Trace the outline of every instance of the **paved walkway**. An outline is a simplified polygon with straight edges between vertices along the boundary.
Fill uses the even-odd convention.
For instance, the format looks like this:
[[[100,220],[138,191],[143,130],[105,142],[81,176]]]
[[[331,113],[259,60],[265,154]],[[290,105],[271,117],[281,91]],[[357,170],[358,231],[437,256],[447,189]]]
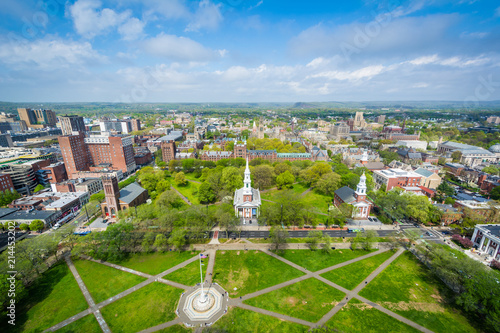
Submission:
[[[239,298],[227,298],[227,304],[292,322],[314,328],[325,324],[353,298],[355,298],[420,331],[430,333],[433,332],[359,295],[359,292],[381,273],[387,267],[405,251],[401,248],[392,256],[376,269],[353,290],[349,290],[334,283],[320,276],[321,274],[374,256],[387,251],[387,247],[365,255],[313,272],[269,251],[270,244],[222,244],[210,246],[207,251],[209,256],[207,267],[206,279],[210,286],[219,287],[212,283],[212,278],[217,250],[241,250],[245,248],[251,250],[259,250],[303,272],[302,276],[243,296]],[[315,278],[345,293],[345,297],[317,322],[315,323],[244,304],[244,301],[285,287],[311,278]],[[98,304],[95,303],[69,256],[64,257],[89,305],[89,308],[46,330],[47,331],[55,331],[91,313],[96,317],[103,332],[111,332],[100,312],[101,308],[117,300],[126,296],[155,281],[171,285],[184,290],[191,290],[198,287],[191,287],[164,279],[163,277],[197,260],[199,256],[197,255],[157,275],[151,275],[133,270],[122,266],[85,257],[86,259],[120,270],[146,278],[146,280]],[[174,320],[146,329],[140,332],[149,333],[161,330],[174,325],[182,323],[189,325],[190,321],[178,313],[178,317]],[[307,248],[307,244],[288,244],[300,248]]]
[[[301,193],[301,196],[304,196],[308,193],[313,190],[313,187],[308,188],[306,191],[305,191]]]

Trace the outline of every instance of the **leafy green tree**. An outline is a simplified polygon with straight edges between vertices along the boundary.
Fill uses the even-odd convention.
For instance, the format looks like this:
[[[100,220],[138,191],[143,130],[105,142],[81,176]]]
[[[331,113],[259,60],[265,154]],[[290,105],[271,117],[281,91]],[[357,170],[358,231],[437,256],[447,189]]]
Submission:
[[[187,182],[184,172],[181,171],[176,174],[174,179],[177,185],[180,186],[184,186],[188,183]]]
[[[178,195],[177,193],[172,190],[166,190],[156,199],[155,204],[160,210],[167,209],[177,208],[177,209],[183,206],[184,204],[182,200]]]
[[[31,222],[29,226],[30,230],[34,231],[38,231],[38,232],[42,230],[45,226],[44,222],[38,219],[36,219]]]
[[[159,233],[161,234],[156,235],[153,245],[158,251],[164,251],[167,249],[168,243],[167,239],[164,234],[163,234]]]
[[[452,152],[451,157],[453,162],[460,162],[462,155],[461,151],[457,151],[459,150]]]
[[[318,181],[316,185],[316,190],[321,193],[325,195],[329,195],[333,196],[335,191],[340,188],[341,180],[341,176],[336,173],[332,172],[333,173],[328,173],[323,175]]]
[[[279,163],[274,166],[274,173],[277,177],[286,171],[292,172],[292,168],[290,164],[283,162]]]
[[[276,252],[281,251],[282,246],[287,243],[289,236],[288,231],[284,229],[280,226],[272,226],[270,230],[270,237],[272,244],[273,247]]]
[[[215,216],[216,220],[220,227],[221,231],[226,231],[226,238],[228,238],[228,230],[234,230],[239,223],[238,219],[235,215],[233,206],[227,203],[223,203],[217,208],[217,212]]]
[[[19,226],[20,230],[25,231],[26,231],[30,230],[30,226],[28,224],[24,223],[23,223]]]
[[[155,190],[156,189],[157,194],[160,194],[164,192],[168,189],[170,188],[170,184],[167,180],[163,179],[157,183]]]
[[[375,230],[367,230],[364,234],[363,236],[364,240],[362,243],[362,247],[363,249],[368,251],[373,249],[373,245],[376,241],[378,236]]]
[[[144,236],[143,240],[141,244],[142,247],[144,252],[150,252],[151,250],[156,237],[155,233],[153,232],[147,232]]]
[[[273,169],[270,165],[264,164],[254,167],[252,171],[253,187],[263,190],[262,189],[269,187],[273,184]]]
[[[198,198],[201,203],[214,203],[217,197],[209,182],[205,180],[200,186],[198,190]]]
[[[332,253],[331,242],[331,237],[327,234],[326,233],[323,239],[322,250],[322,251],[329,254]]]
[[[182,248],[186,243],[186,237],[185,239],[186,234],[186,230],[182,228],[177,228],[173,230],[173,231],[170,235],[169,240],[168,238],[168,243],[173,246],[178,250],[181,250]]]
[[[239,171],[236,167],[228,167],[223,169],[222,174],[222,178],[221,180],[224,185],[223,187],[227,192],[232,193],[237,189],[242,188],[243,186],[243,179]]]
[[[312,165],[300,173],[300,176],[303,181],[309,185],[315,185],[318,180],[325,174],[333,172],[331,167],[329,164],[322,162],[317,162]]]
[[[276,179],[276,183],[278,188],[281,189],[285,188],[289,188],[293,187],[294,181],[295,183],[295,178],[291,172],[287,170],[286,171],[279,175]]]
[[[500,186],[497,186],[491,190],[489,194],[491,199],[496,200],[500,200]]]
[[[323,235],[322,231],[316,230],[312,230],[308,232],[308,236],[306,239],[306,243],[309,245],[310,249],[314,251],[317,250],[318,246],[318,245],[321,241],[323,237]]]
[[[448,182],[443,180],[438,186],[436,189],[438,195],[443,196],[449,197],[454,195],[455,194],[455,190],[452,186],[448,184]]]
[[[484,168],[483,167],[482,172],[488,173],[494,175],[499,175],[500,171],[497,167],[493,166],[488,166]]]

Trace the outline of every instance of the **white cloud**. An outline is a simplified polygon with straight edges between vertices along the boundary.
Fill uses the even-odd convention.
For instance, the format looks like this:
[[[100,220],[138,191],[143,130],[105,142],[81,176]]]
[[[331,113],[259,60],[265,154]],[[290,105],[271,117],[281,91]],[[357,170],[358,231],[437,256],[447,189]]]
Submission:
[[[143,36],[143,30],[145,23],[136,18],[131,18],[123,24],[119,26],[118,31],[121,35],[123,39],[128,41],[135,40],[142,36]]]
[[[102,3],[98,0],[79,0],[69,7],[69,14],[73,20],[77,32],[81,35],[87,38],[92,38],[98,35],[106,34],[113,29],[117,28],[123,39],[128,41],[136,39],[142,35],[145,24],[137,18],[131,17],[131,11],[129,10],[119,13],[109,8],[103,8],[101,11]]]
[[[197,9],[192,18],[185,30],[188,31],[198,31],[201,29],[216,29],[222,21],[223,19],[222,15],[220,11],[220,4],[215,4],[207,0],[202,0],[199,4]]]
[[[155,16],[156,12],[160,14],[164,17],[168,19],[174,19],[189,18],[191,14],[188,9],[185,5],[183,1],[179,0],[145,0],[143,1],[137,1],[147,5],[150,9],[146,11],[146,16],[151,17]]]
[[[352,71],[341,71],[337,70],[333,71],[322,72],[308,76],[311,78],[326,78],[330,80],[336,80],[345,81],[343,80],[355,81],[363,79],[370,79],[378,75],[384,71],[384,66],[380,65],[372,65],[374,66],[369,66]]]
[[[414,65],[424,65],[432,63],[435,63],[439,58],[437,54],[433,54],[435,55],[427,56],[423,56],[410,61],[408,62]]]
[[[162,33],[143,42],[144,49],[149,53],[153,55],[166,58],[172,60],[185,62],[192,61],[208,61],[217,59],[225,55],[226,50],[212,50],[191,39],[184,37],[180,37],[173,35],[169,35]]]
[[[80,67],[83,69],[88,66],[106,62],[107,58],[101,55],[93,49],[91,44],[87,42],[64,41],[59,39],[53,39],[49,36],[42,40],[37,40],[29,43],[5,44],[0,44],[0,61],[8,65],[18,69],[29,68],[35,70],[43,70],[48,71],[63,68],[69,68]]]

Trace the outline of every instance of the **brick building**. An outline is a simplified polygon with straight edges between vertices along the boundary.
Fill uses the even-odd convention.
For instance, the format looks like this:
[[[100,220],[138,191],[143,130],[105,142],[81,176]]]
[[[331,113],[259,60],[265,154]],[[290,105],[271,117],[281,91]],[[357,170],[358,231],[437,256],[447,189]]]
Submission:
[[[407,171],[399,169],[387,169],[385,170],[375,170],[373,173],[373,179],[375,183],[375,188],[378,189],[385,187],[387,192],[388,191],[395,187],[417,187],[421,184],[421,180],[422,176],[412,171]]]
[[[125,175],[133,172],[136,168],[134,157],[134,151],[132,145],[132,137],[122,135],[112,136],[92,136],[87,138],[81,133],[77,135],[60,136],[59,141],[67,173],[70,178],[79,178],[75,176],[79,171],[121,170]]]
[[[0,191],[2,192],[9,191],[13,192],[14,190],[14,185],[13,183],[10,175],[5,173],[0,173]]]
[[[68,179],[68,176],[66,171],[65,164],[62,162],[57,162],[44,167],[40,170],[44,171],[47,175],[48,182],[52,184],[59,183],[64,181]]]
[[[162,141],[161,143],[162,157],[163,161],[167,163],[170,161],[175,159],[176,153],[176,148],[175,141],[173,140],[170,140],[166,141]]]
[[[334,205],[337,207],[344,203],[351,205],[354,207],[353,213],[352,217],[356,219],[367,219],[370,213],[373,204],[366,199],[367,190],[366,181],[366,177],[364,173],[363,173],[355,191],[350,188],[346,186],[339,189],[334,192]]]
[[[118,181],[115,177],[103,177],[102,180],[105,196],[105,202],[101,204],[101,207],[103,216],[108,216],[114,218],[119,210],[124,210],[141,205],[141,204],[145,203],[148,198],[148,191],[136,183],[133,183],[125,187],[121,190],[119,190]]]

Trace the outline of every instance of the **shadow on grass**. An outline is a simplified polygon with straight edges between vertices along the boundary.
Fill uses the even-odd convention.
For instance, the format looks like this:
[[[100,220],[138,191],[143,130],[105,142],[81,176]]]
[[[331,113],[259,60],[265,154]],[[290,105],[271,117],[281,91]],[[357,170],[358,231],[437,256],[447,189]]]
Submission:
[[[16,311],[15,326],[9,325],[6,320],[2,319],[0,326],[0,332],[23,332],[23,326],[29,320],[28,312],[32,307],[41,302],[48,297],[54,288],[54,286],[68,274],[71,274],[67,266],[64,261],[58,263],[45,272],[28,287],[26,295],[22,300],[16,300]],[[45,329],[41,329],[41,328],[31,332],[41,332]]]

